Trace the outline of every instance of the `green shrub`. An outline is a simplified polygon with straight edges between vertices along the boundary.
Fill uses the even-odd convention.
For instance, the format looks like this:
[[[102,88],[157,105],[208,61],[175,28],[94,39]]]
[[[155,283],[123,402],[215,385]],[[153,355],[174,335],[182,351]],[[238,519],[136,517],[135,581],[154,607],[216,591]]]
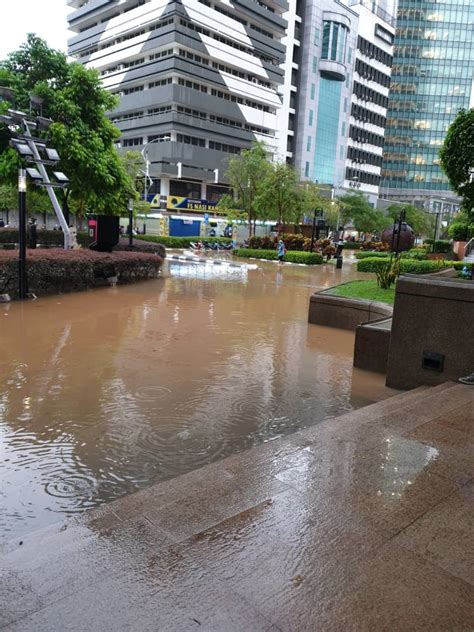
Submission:
[[[301,263],[309,265],[320,264],[323,262],[323,258],[321,254],[317,253],[311,253],[300,251],[287,251],[283,261],[295,263]],[[239,248],[232,251],[236,256],[269,260],[277,260],[277,251],[275,250],[252,249],[248,248]]]
[[[447,253],[451,252],[452,248],[450,240],[438,240],[434,241],[433,239],[426,239],[423,244],[430,246],[429,251],[436,253]],[[434,249],[432,248],[434,243]]]
[[[38,245],[49,247],[53,246],[58,247],[63,246],[64,240],[62,231],[44,230],[37,230],[37,241]],[[17,244],[19,240],[19,234],[17,229],[7,228],[0,228],[0,244]],[[88,232],[77,232],[77,240],[80,245],[84,247],[88,247],[92,240],[89,236]]]
[[[400,273],[423,274],[432,273],[450,266],[452,262],[441,260],[437,261],[431,260],[423,260],[419,261],[411,259],[401,259],[400,264]],[[389,259],[388,257],[384,259],[375,257],[360,260],[357,264],[357,270],[360,272],[371,272],[376,273],[377,271],[385,268]]]
[[[399,254],[385,259],[375,272],[377,279],[377,283],[379,288],[386,290],[390,289],[400,274],[401,258]]]
[[[354,250],[359,250],[361,247],[361,242],[345,242],[343,248],[343,249]]]
[[[218,237],[203,237],[199,236],[183,237],[164,236],[146,235],[136,235],[133,239],[162,244],[166,247],[173,248],[188,248],[192,242],[196,242],[202,240],[212,243],[219,242],[217,243],[227,244],[231,242],[232,238]]]
[[[427,254],[425,249],[411,249],[401,254],[402,259],[427,260],[428,259]]]
[[[474,267],[474,263],[470,262],[456,261],[452,261],[454,262],[448,262],[451,263],[455,270],[462,270],[465,266],[469,269],[471,269]]]
[[[448,227],[448,233],[451,238],[456,241],[469,241],[474,235],[474,223],[470,223],[467,221],[455,221]]]
[[[361,260],[361,259],[372,258],[382,258],[386,259],[388,255],[388,253],[386,252],[368,251],[360,251],[356,253],[355,254],[355,258]]]

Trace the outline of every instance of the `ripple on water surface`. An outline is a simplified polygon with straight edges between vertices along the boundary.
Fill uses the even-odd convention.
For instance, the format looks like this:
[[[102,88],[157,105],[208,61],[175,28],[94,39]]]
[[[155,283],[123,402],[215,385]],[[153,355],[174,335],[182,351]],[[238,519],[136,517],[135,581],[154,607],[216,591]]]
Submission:
[[[6,386],[0,396],[0,476],[3,482],[0,532],[17,535],[57,520],[59,514],[74,514],[155,482],[192,470],[219,458],[338,414],[352,408],[351,384],[353,333],[317,330],[305,324],[308,300],[317,276],[322,274],[321,285],[337,282],[334,266],[316,271],[268,265],[240,275],[217,273],[209,266],[186,268],[177,264],[163,278],[147,283],[36,301],[22,305],[12,304],[0,330],[2,349],[0,380]]]

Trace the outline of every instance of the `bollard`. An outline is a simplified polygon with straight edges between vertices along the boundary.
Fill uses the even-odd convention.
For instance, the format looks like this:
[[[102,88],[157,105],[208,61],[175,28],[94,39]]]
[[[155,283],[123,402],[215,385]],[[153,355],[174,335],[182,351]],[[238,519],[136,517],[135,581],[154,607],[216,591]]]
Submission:
[[[344,257],[341,256],[337,257],[336,265],[336,269],[342,269],[343,259],[343,258]]]

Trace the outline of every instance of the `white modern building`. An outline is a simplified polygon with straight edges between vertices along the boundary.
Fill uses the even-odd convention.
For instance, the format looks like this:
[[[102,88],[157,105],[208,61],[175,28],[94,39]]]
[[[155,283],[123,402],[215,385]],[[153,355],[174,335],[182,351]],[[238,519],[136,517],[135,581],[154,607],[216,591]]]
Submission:
[[[172,197],[216,202],[226,189],[225,173],[229,157],[250,146],[253,139],[264,140],[270,157],[277,153],[277,115],[282,101],[279,90],[284,78],[285,47],[282,42],[287,27],[283,14],[289,8],[286,0],[103,0],[66,0],[72,11],[68,17],[69,27],[73,34],[69,42],[69,53],[83,64],[99,71],[105,87],[120,96],[120,104],[110,116],[122,132],[120,147],[141,150],[148,165],[153,184],[149,191],[151,197],[159,195],[161,208],[166,208]]]
[[[388,8],[395,3],[370,0],[290,0],[287,14],[288,32],[284,42],[287,48],[284,83],[281,88],[283,105],[280,111],[278,152],[280,157],[295,165],[303,178],[334,187],[339,192],[355,188],[367,194],[374,204],[378,196],[392,60],[394,32],[394,19],[383,7]]]

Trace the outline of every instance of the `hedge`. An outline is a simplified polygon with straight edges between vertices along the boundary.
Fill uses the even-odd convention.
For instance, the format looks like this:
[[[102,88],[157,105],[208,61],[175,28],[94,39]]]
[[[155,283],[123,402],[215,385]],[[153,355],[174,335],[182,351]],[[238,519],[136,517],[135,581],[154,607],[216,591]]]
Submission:
[[[232,238],[218,237],[204,237],[200,236],[182,237],[165,236],[145,235],[136,235],[133,240],[139,240],[157,243],[170,248],[188,248],[192,242],[205,241],[211,243],[216,243],[227,244],[231,242]]]
[[[474,263],[470,262],[458,261],[454,261],[452,262],[448,262],[457,270],[461,270],[465,267],[469,268],[467,269],[471,269],[474,267]]]
[[[438,240],[434,241],[433,239],[425,239],[423,243],[430,247],[429,249],[430,253],[432,251],[435,253],[450,253],[452,250],[452,243],[448,240]],[[434,243],[434,249],[432,248]]]
[[[284,257],[284,262],[299,263],[310,265],[320,264],[323,263],[323,256],[318,253],[312,253],[297,251],[287,251]],[[233,250],[233,254],[240,257],[254,258],[266,260],[277,260],[277,250],[268,250],[244,248],[238,248]]]
[[[102,253],[85,249],[64,251],[64,249],[38,249],[28,251],[27,264],[28,290],[39,296],[42,295],[83,290],[108,284],[107,278],[117,276],[119,283],[127,283],[157,277],[163,259],[155,254],[127,252]],[[0,293],[8,293],[14,299],[18,294],[18,253],[10,250],[0,251]]]
[[[381,258],[386,259],[387,257],[387,252],[367,251],[360,251],[354,254],[355,258],[359,260],[363,259],[372,258]]]
[[[359,250],[361,247],[362,243],[360,242],[345,242],[343,246],[343,249],[354,250]]]
[[[44,246],[63,246],[64,240],[62,231],[46,230],[37,230],[37,244]],[[0,244],[17,244],[19,240],[19,233],[17,229],[7,228],[0,228]],[[92,241],[87,232],[77,232],[77,240],[80,245],[87,248]]]
[[[424,274],[436,272],[439,270],[450,266],[452,262],[444,261],[422,260],[421,261],[410,259],[401,259],[400,264],[400,270],[402,273],[419,274]],[[387,256],[386,259],[374,257],[360,260],[357,264],[357,270],[360,272],[375,272],[381,269],[383,266],[389,259]]]

